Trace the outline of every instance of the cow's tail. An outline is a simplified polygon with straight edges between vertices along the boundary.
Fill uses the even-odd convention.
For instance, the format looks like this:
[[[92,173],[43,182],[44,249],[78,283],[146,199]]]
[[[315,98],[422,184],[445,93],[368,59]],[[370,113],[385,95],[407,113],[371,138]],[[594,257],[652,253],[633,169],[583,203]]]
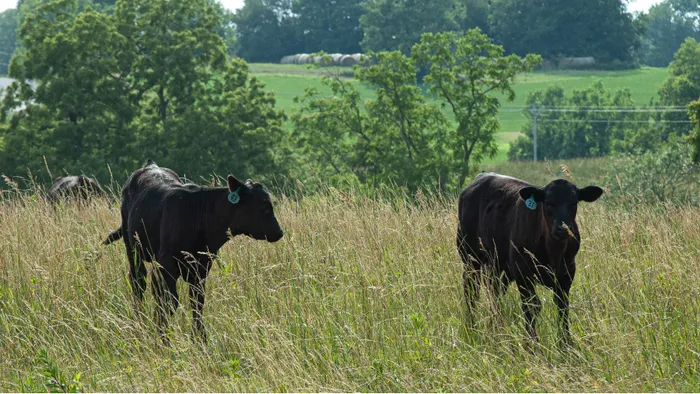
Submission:
[[[108,245],[118,240],[123,236],[122,231],[121,227],[120,227],[109,234],[103,243],[103,245]]]

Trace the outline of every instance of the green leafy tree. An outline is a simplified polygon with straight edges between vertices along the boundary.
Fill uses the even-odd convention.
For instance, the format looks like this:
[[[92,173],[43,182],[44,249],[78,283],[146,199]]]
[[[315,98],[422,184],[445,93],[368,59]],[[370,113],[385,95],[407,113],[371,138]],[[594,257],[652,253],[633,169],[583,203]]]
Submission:
[[[79,14],[77,1],[58,0],[41,5],[29,14],[19,33],[25,50],[13,57],[10,74],[19,81],[10,86],[3,103],[3,114],[13,111],[8,124],[3,131],[0,152],[0,165],[7,174],[22,174],[29,168],[36,171],[44,168],[43,156],[51,167],[76,173],[88,172],[103,180],[109,180],[108,163],[119,178],[139,167],[147,156],[193,178],[234,170],[242,171],[241,176],[255,171],[257,177],[279,175],[278,157],[282,155],[280,129],[284,116],[274,109],[274,100],[254,78],[250,78],[244,61],[227,62],[224,42],[219,34],[220,14],[205,0],[118,0],[114,14],[110,15],[87,9]]]
[[[462,23],[462,30],[466,30],[477,27],[481,29],[485,34],[489,35],[489,17],[491,0],[463,0],[462,2],[466,7],[466,15]]]
[[[40,169],[44,167],[43,156],[53,165],[77,170],[89,168],[102,171],[100,175],[106,176],[107,166],[97,165],[100,152],[108,152],[114,158],[127,158],[131,137],[129,128],[125,127],[133,113],[134,99],[127,83],[121,76],[125,58],[119,59],[113,55],[127,48],[128,42],[116,29],[108,16],[91,10],[78,14],[76,1],[61,0],[39,5],[35,12],[29,14],[20,31],[24,50],[12,58],[9,75],[18,80],[11,85],[5,98],[3,114],[24,104],[26,108],[15,112],[3,137],[4,143],[0,166],[13,174],[24,173],[27,168]],[[27,84],[27,80],[36,81],[37,87]]]
[[[658,67],[666,67],[673,60],[674,54],[687,37],[700,38],[700,31],[698,27],[697,11],[695,15],[676,1],[666,0],[651,7],[646,16],[646,26],[642,44],[641,57],[642,64]],[[699,7],[697,1],[693,1],[696,7]]]
[[[235,25],[235,16],[233,12],[228,9],[224,8],[222,4],[217,0],[209,0],[209,4],[219,16],[220,22],[219,27],[217,31],[219,35],[223,40],[226,47],[226,51],[229,57],[234,57],[237,53],[238,49],[238,41],[236,35],[237,35]]]
[[[674,55],[674,59],[669,68],[669,76],[659,89],[660,102],[662,106],[679,107],[684,107],[700,97],[700,45],[694,38],[687,38]],[[662,119],[666,122],[663,126],[662,133],[665,139],[672,134],[685,137],[690,131],[690,126],[686,122],[690,121],[686,112],[678,112],[674,107],[674,111],[668,111],[662,115]]]
[[[364,35],[359,21],[363,11],[362,0],[298,0],[294,3],[293,10],[294,14],[298,15],[298,22],[304,44],[304,52],[311,53],[322,51],[330,53],[341,53],[348,54],[360,52],[360,42]]]
[[[490,34],[509,51],[519,54],[537,53],[547,58],[555,58],[561,56],[594,56],[598,62],[607,63],[614,61],[628,63],[634,62],[634,54],[640,43],[636,28],[623,0],[588,0],[580,1],[558,0],[547,0],[536,2],[529,2],[517,0],[494,0],[491,7],[490,22]]]
[[[386,51],[398,50],[408,55],[412,46],[419,41],[423,33],[428,32],[458,31],[466,16],[466,9],[460,0],[434,0],[430,1],[398,0],[370,0],[365,2],[366,13],[359,19],[365,34],[362,43],[362,48],[366,51]]]
[[[165,142],[170,155],[162,162],[188,176],[203,176],[211,173],[213,169],[241,174],[256,174],[257,179],[271,179],[285,174],[286,158],[281,142],[287,137],[282,127],[286,118],[282,111],[275,109],[275,99],[273,93],[264,91],[264,85],[254,77],[250,77],[247,64],[239,58],[226,65],[220,76],[215,78],[210,84],[201,84],[194,87],[193,95],[197,100],[183,109],[173,126],[174,130],[171,134],[175,137]],[[182,158],[188,158],[186,165],[182,164]],[[227,175],[223,171],[219,175]]]
[[[653,122],[653,115],[642,112],[609,112],[621,107],[630,107],[634,105],[629,89],[619,89],[614,91],[605,87],[600,80],[591,86],[581,89],[574,89],[568,98],[560,85],[531,93],[526,102],[529,109],[536,105],[540,112],[537,125],[538,158],[561,159],[580,157],[595,157],[606,156],[614,152],[631,153],[654,151],[661,143],[661,137]],[[512,143],[509,152],[509,160],[531,160],[533,155],[533,113],[526,110],[525,115],[528,120],[521,130],[525,134]]]
[[[326,97],[313,88],[307,89],[305,96],[295,99],[302,107],[292,116],[295,126],[295,137],[311,174],[315,177],[337,181],[355,180],[365,183],[394,182],[414,189],[420,186],[444,188],[452,178],[456,167],[449,157],[443,155],[449,144],[449,131],[447,122],[438,107],[428,104],[415,82],[416,70],[410,59],[397,51],[376,53],[376,63],[366,68],[355,67],[355,80],[375,86],[375,97],[363,102],[356,88],[356,83],[333,76],[325,76],[322,83],[330,88],[332,95]]]
[[[299,30],[298,18],[292,12],[293,0],[246,0],[244,6],[235,13],[234,21],[238,37],[238,55],[250,62],[277,62],[285,55],[300,53],[304,50],[302,39]]]
[[[494,137],[500,126],[496,117],[500,104],[496,94],[505,95],[511,103],[516,96],[512,86],[518,74],[530,71],[541,62],[540,56],[529,54],[523,59],[515,55],[504,56],[503,47],[492,43],[490,39],[477,28],[469,30],[463,37],[452,33],[424,34],[420,43],[415,45],[412,50],[412,58],[419,64],[427,66],[429,71],[423,79],[430,92],[443,102],[453,114],[457,125],[452,154],[461,164],[459,175],[459,186],[463,185],[465,180],[470,174],[471,164],[478,163],[486,157],[493,157],[498,150]]]
[[[7,75],[10,60],[15,51],[18,28],[17,9],[8,9],[0,14],[0,75]]]
[[[689,140],[693,148],[692,155],[692,160],[696,163],[700,162],[700,100],[695,100],[689,104],[688,109],[689,118],[690,118],[693,124],[693,130],[690,136],[689,135]]]
[[[674,59],[669,68],[669,76],[659,90],[660,100],[663,105],[686,105],[700,96],[700,44],[693,38],[686,38],[684,42],[674,55]]]

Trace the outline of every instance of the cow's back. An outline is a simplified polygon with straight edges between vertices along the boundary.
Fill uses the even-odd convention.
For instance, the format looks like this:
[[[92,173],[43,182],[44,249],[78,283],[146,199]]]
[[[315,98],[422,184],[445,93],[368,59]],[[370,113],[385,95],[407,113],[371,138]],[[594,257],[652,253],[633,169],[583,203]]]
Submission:
[[[169,169],[160,167],[150,161],[146,166],[136,171],[129,177],[122,190],[122,228],[126,229],[125,241],[134,246],[139,241],[145,248],[144,258],[150,260],[151,255],[157,255],[160,243],[160,226],[164,208],[164,202],[168,194],[181,187],[183,183],[175,172]]]
[[[73,195],[77,197],[87,198],[89,194],[102,195],[104,193],[97,181],[88,177],[82,176],[67,176],[56,178],[46,193],[51,201],[56,201],[61,198],[69,198]]]
[[[519,191],[522,187],[529,186],[526,182],[513,178],[491,173],[484,173],[479,176],[461,192],[459,200],[458,214],[462,232],[474,234],[480,237],[490,239],[498,235],[509,235],[519,198]]]
[[[494,262],[502,269],[506,270],[510,244],[510,239],[519,211],[519,189],[530,185],[522,180],[493,173],[481,173],[460,194],[458,209],[459,228],[458,241],[465,252],[479,260],[479,265]]]

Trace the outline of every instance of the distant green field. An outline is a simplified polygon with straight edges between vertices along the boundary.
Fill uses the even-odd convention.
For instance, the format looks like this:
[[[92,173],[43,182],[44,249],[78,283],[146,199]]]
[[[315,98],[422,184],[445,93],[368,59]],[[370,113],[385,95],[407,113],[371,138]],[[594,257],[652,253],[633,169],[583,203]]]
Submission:
[[[567,93],[574,89],[586,87],[601,79],[606,87],[613,89],[629,88],[636,104],[648,104],[652,98],[656,98],[658,89],[667,76],[667,69],[645,67],[637,70],[621,71],[559,71],[537,72],[519,77],[515,85],[516,97],[514,103],[502,102],[503,110],[499,116],[502,132],[498,134],[499,152],[497,156],[487,162],[500,162],[506,158],[509,142],[517,138],[526,118],[520,113],[513,111],[523,107],[529,93],[555,85],[561,85]],[[267,88],[275,92],[279,107],[288,111],[294,109],[293,97],[303,95],[305,88],[315,87],[322,92],[330,92],[321,85],[320,77],[323,73],[338,72],[342,75],[349,76],[349,69],[330,68],[319,70],[309,70],[305,65],[250,64],[251,72],[266,84]],[[359,86],[359,90],[366,97],[371,97],[371,87]]]

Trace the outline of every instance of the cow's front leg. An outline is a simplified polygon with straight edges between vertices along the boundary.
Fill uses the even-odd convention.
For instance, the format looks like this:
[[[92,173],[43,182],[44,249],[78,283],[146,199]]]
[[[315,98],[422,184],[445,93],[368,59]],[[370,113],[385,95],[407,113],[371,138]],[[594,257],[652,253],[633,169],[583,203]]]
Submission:
[[[562,331],[562,339],[565,345],[569,345],[572,344],[569,326],[569,296],[571,284],[571,278],[562,278],[556,283],[554,290],[559,317],[560,324]]]
[[[523,280],[519,281],[518,286],[521,298],[522,308],[524,314],[526,325],[526,330],[533,341],[537,342],[536,325],[536,319],[541,309],[541,303],[536,293],[534,283],[530,280],[523,278]]]
[[[205,280],[200,278],[189,283],[189,294],[192,311],[192,316],[193,320],[192,324],[193,338],[199,337],[205,344],[207,340],[207,336],[203,320],[203,310],[205,298]]]

